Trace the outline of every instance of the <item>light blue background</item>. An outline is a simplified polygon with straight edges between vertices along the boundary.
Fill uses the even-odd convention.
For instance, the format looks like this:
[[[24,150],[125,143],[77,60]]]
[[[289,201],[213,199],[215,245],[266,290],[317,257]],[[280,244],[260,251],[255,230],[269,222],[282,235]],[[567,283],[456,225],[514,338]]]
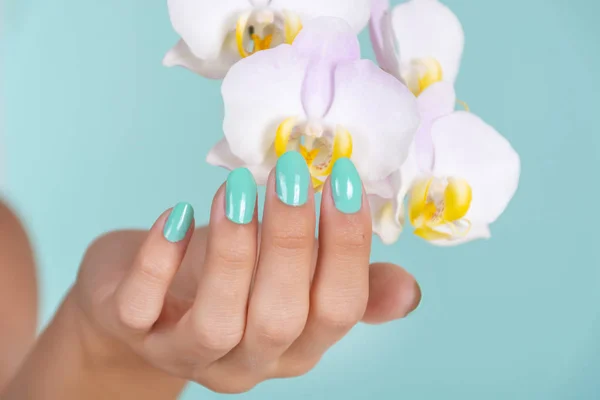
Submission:
[[[600,399],[600,259],[598,251],[598,215],[600,144],[596,122],[600,109],[599,3],[591,0],[478,0],[447,0],[462,21],[467,35],[465,56],[457,86],[460,98],[466,100],[474,111],[507,136],[522,157],[522,176],[518,193],[502,218],[493,227],[493,239],[455,248],[435,248],[408,235],[392,248],[376,243],[372,258],[400,263],[416,275],[422,286],[424,302],[409,319],[377,327],[359,326],[324,358],[315,371],[300,379],[270,382],[239,398],[250,399],[543,399]],[[227,175],[203,162],[208,149],[220,138],[222,113],[218,82],[202,79],[184,70],[162,68],[161,57],[177,39],[169,23],[165,1],[131,0],[9,0],[6,4],[2,93],[4,97],[8,197],[23,215],[34,239],[42,275],[43,317],[46,322],[73,280],[86,245],[96,236],[108,230],[129,227],[149,227],[159,213],[181,199],[193,202],[200,223],[207,221],[211,196]],[[220,397],[194,385],[184,399]],[[361,37],[365,55],[372,57],[366,33]]]

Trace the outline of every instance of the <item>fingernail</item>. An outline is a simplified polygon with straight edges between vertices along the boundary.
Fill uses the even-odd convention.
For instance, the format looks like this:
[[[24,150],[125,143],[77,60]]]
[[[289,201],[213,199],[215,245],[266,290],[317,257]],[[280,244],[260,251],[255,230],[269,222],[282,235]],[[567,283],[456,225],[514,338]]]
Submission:
[[[340,158],[335,163],[332,170],[331,177],[332,194],[336,208],[343,213],[348,214],[352,214],[358,212],[362,206],[362,185],[360,177],[353,163],[347,158]]]
[[[229,220],[237,224],[247,224],[251,222],[254,215],[257,192],[257,187],[254,178],[248,169],[244,168],[239,168],[232,171],[227,178],[226,187],[226,215]]]
[[[192,223],[194,216],[194,211],[192,206],[188,203],[181,202],[177,204],[172,210],[165,224],[163,232],[164,237],[169,241],[175,243],[184,239]]]
[[[291,151],[281,156],[278,160],[276,168],[276,189],[279,199],[287,205],[294,206],[300,206],[306,203],[307,199],[310,180],[310,176],[306,162],[299,152]]]

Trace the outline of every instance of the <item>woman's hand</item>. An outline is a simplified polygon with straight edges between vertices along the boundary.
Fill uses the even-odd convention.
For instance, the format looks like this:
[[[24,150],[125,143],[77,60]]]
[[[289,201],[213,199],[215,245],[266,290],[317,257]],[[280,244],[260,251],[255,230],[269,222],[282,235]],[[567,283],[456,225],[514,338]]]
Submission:
[[[18,216],[0,200],[0,317],[1,321],[0,328],[0,392],[14,374],[34,343],[37,331],[37,282],[33,251],[26,231]]]
[[[214,198],[209,227],[194,231],[192,206],[182,203],[160,216],[149,232],[115,232],[100,238],[89,249],[84,259],[78,280],[67,302],[74,302],[87,326],[82,342],[95,359],[103,359],[110,365],[136,364],[138,359],[150,369],[197,382],[214,391],[225,393],[245,392],[266,379],[302,375],[314,367],[326,350],[339,340],[360,320],[377,323],[403,317],[417,307],[421,293],[414,279],[404,270],[389,264],[369,264],[371,244],[371,218],[361,182],[351,162],[345,158],[337,162],[323,190],[318,243],[315,239],[315,202],[307,165],[298,153],[288,153],[280,159],[268,182],[263,222],[259,227],[256,209],[256,184],[246,169],[234,170]]]

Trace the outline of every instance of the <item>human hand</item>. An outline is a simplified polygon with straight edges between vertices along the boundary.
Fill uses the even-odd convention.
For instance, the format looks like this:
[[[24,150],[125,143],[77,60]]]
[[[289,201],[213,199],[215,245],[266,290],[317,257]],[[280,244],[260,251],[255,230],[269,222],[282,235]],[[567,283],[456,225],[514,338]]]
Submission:
[[[357,172],[349,160],[338,161],[323,191],[318,243],[314,238],[316,218],[313,191],[305,162],[296,152],[282,156],[268,183],[263,222],[259,227],[256,209],[256,185],[247,170],[235,170],[214,197],[210,226],[193,231],[193,209],[182,203],[162,214],[149,232],[135,231],[114,232],[99,239],[88,250],[71,296],[95,332],[119,343],[107,346],[116,350],[114,357],[122,357],[126,349],[146,363],[171,375],[198,382],[214,391],[225,393],[245,392],[266,379],[301,375],[312,369],[328,348],[338,341],[358,322],[379,323],[403,317],[416,308],[420,300],[420,289],[409,273],[391,264],[369,264],[371,244],[371,221],[369,208]]]

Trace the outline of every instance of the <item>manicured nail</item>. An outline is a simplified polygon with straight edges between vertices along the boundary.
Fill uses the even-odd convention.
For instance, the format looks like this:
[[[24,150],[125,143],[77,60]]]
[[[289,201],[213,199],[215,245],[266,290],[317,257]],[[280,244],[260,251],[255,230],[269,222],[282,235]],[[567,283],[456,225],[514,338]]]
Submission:
[[[337,209],[343,213],[350,214],[358,212],[362,206],[362,185],[360,177],[353,163],[347,158],[341,158],[336,161],[333,167],[331,175],[332,195]]]
[[[165,224],[163,232],[164,237],[169,241],[175,243],[184,239],[192,223],[194,216],[194,211],[192,206],[188,203],[182,203],[177,204],[172,210]]]
[[[247,224],[251,222],[254,215],[257,192],[257,187],[254,178],[248,169],[244,168],[239,168],[232,171],[227,178],[226,187],[226,215],[229,220],[237,224]]]
[[[278,196],[283,203],[292,206],[301,206],[307,202],[308,191],[310,182],[310,174],[306,162],[300,153],[294,151],[290,151],[282,155],[278,160],[276,168],[276,189]]]

